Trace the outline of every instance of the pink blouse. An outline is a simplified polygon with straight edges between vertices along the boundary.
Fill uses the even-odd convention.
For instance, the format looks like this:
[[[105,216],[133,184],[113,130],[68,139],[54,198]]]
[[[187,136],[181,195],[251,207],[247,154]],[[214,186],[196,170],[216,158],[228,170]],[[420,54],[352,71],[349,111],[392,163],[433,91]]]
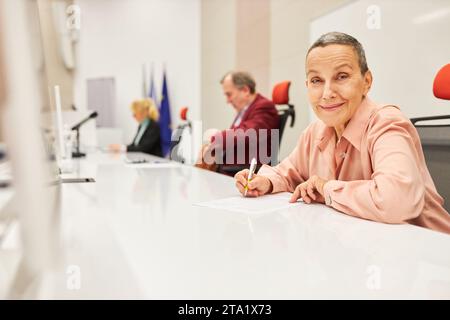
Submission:
[[[263,166],[258,173],[269,178],[273,185],[273,193],[285,191],[293,192],[296,186],[314,175],[329,181],[325,184],[324,193],[327,205],[352,216],[380,222],[396,224],[401,223],[409,223],[450,234],[450,216],[443,207],[443,198],[438,194],[426,165],[418,133],[410,121],[400,111],[397,107],[390,105],[377,105],[366,97],[346,127],[340,140],[336,141],[334,128],[328,127],[321,121],[314,122],[301,134],[297,146],[290,155],[275,167]]]

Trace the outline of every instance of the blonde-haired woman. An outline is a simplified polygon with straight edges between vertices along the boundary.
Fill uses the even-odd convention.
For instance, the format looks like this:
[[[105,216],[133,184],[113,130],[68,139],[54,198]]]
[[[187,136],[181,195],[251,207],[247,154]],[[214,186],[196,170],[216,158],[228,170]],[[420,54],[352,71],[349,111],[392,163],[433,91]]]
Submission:
[[[162,152],[160,140],[160,128],[157,122],[159,118],[159,114],[155,104],[152,99],[148,98],[145,99],[137,100],[132,103],[130,107],[134,118],[140,124],[132,143],[127,146],[118,144],[111,144],[109,147],[110,150],[116,152],[124,151],[131,152],[141,152],[158,156],[162,156]]]

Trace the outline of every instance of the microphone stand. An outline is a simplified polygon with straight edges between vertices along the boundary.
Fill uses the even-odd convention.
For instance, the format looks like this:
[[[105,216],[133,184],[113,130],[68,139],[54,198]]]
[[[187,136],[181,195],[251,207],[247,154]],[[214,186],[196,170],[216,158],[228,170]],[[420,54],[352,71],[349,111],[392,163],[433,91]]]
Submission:
[[[72,157],[75,158],[79,158],[84,157],[87,155],[86,154],[81,152],[80,149],[80,127],[85,123],[91,119],[96,118],[98,114],[96,113],[98,112],[93,112],[93,113],[89,115],[86,119],[83,120],[79,123],[71,128],[72,131],[76,131],[76,148],[75,152],[72,153]]]
[[[80,128],[78,125],[75,129],[76,133],[76,149],[73,153],[72,151],[72,157],[75,158],[79,158],[84,157],[87,155],[84,153],[80,152]]]
[[[185,163],[186,159],[185,159],[177,154],[173,155],[172,152],[181,142],[184,129],[187,128],[191,131],[192,130],[192,126],[190,121],[187,121],[187,123],[178,126],[174,133],[173,137],[172,138],[170,150],[170,156],[171,160],[174,160],[178,162]]]

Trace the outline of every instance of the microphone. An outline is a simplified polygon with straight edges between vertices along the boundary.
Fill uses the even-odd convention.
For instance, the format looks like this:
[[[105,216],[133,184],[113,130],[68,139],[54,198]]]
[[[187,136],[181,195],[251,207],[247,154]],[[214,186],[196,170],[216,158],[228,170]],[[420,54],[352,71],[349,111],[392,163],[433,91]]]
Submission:
[[[97,117],[98,116],[98,112],[96,111],[94,111],[86,118],[81,121],[77,124],[72,127],[71,130],[77,130],[85,123],[91,119],[93,119]]]
[[[83,157],[87,154],[80,152],[80,130],[79,130],[82,125],[91,119],[93,119],[97,117],[98,115],[97,111],[93,111],[89,116],[78,123],[71,128],[72,131],[76,131],[76,149],[72,154],[73,157],[76,158]]]

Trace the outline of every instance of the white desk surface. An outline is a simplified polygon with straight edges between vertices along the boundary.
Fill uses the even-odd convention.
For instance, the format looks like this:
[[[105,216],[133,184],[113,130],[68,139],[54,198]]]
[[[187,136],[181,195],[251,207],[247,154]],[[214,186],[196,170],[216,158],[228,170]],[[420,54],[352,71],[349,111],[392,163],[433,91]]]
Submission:
[[[76,166],[80,176],[96,178],[96,183],[62,184],[61,228],[63,260],[60,278],[51,292],[56,298],[126,298],[173,299],[281,299],[326,298],[384,299],[399,298],[450,298],[450,236],[410,225],[385,225],[347,216],[322,205],[307,205],[303,204],[277,212],[253,215],[193,206],[195,203],[237,195],[232,178],[188,166],[174,168],[150,169],[125,167],[123,160],[124,155],[96,154],[77,162]],[[79,266],[81,274],[79,290],[69,290],[67,285],[71,265]]]

